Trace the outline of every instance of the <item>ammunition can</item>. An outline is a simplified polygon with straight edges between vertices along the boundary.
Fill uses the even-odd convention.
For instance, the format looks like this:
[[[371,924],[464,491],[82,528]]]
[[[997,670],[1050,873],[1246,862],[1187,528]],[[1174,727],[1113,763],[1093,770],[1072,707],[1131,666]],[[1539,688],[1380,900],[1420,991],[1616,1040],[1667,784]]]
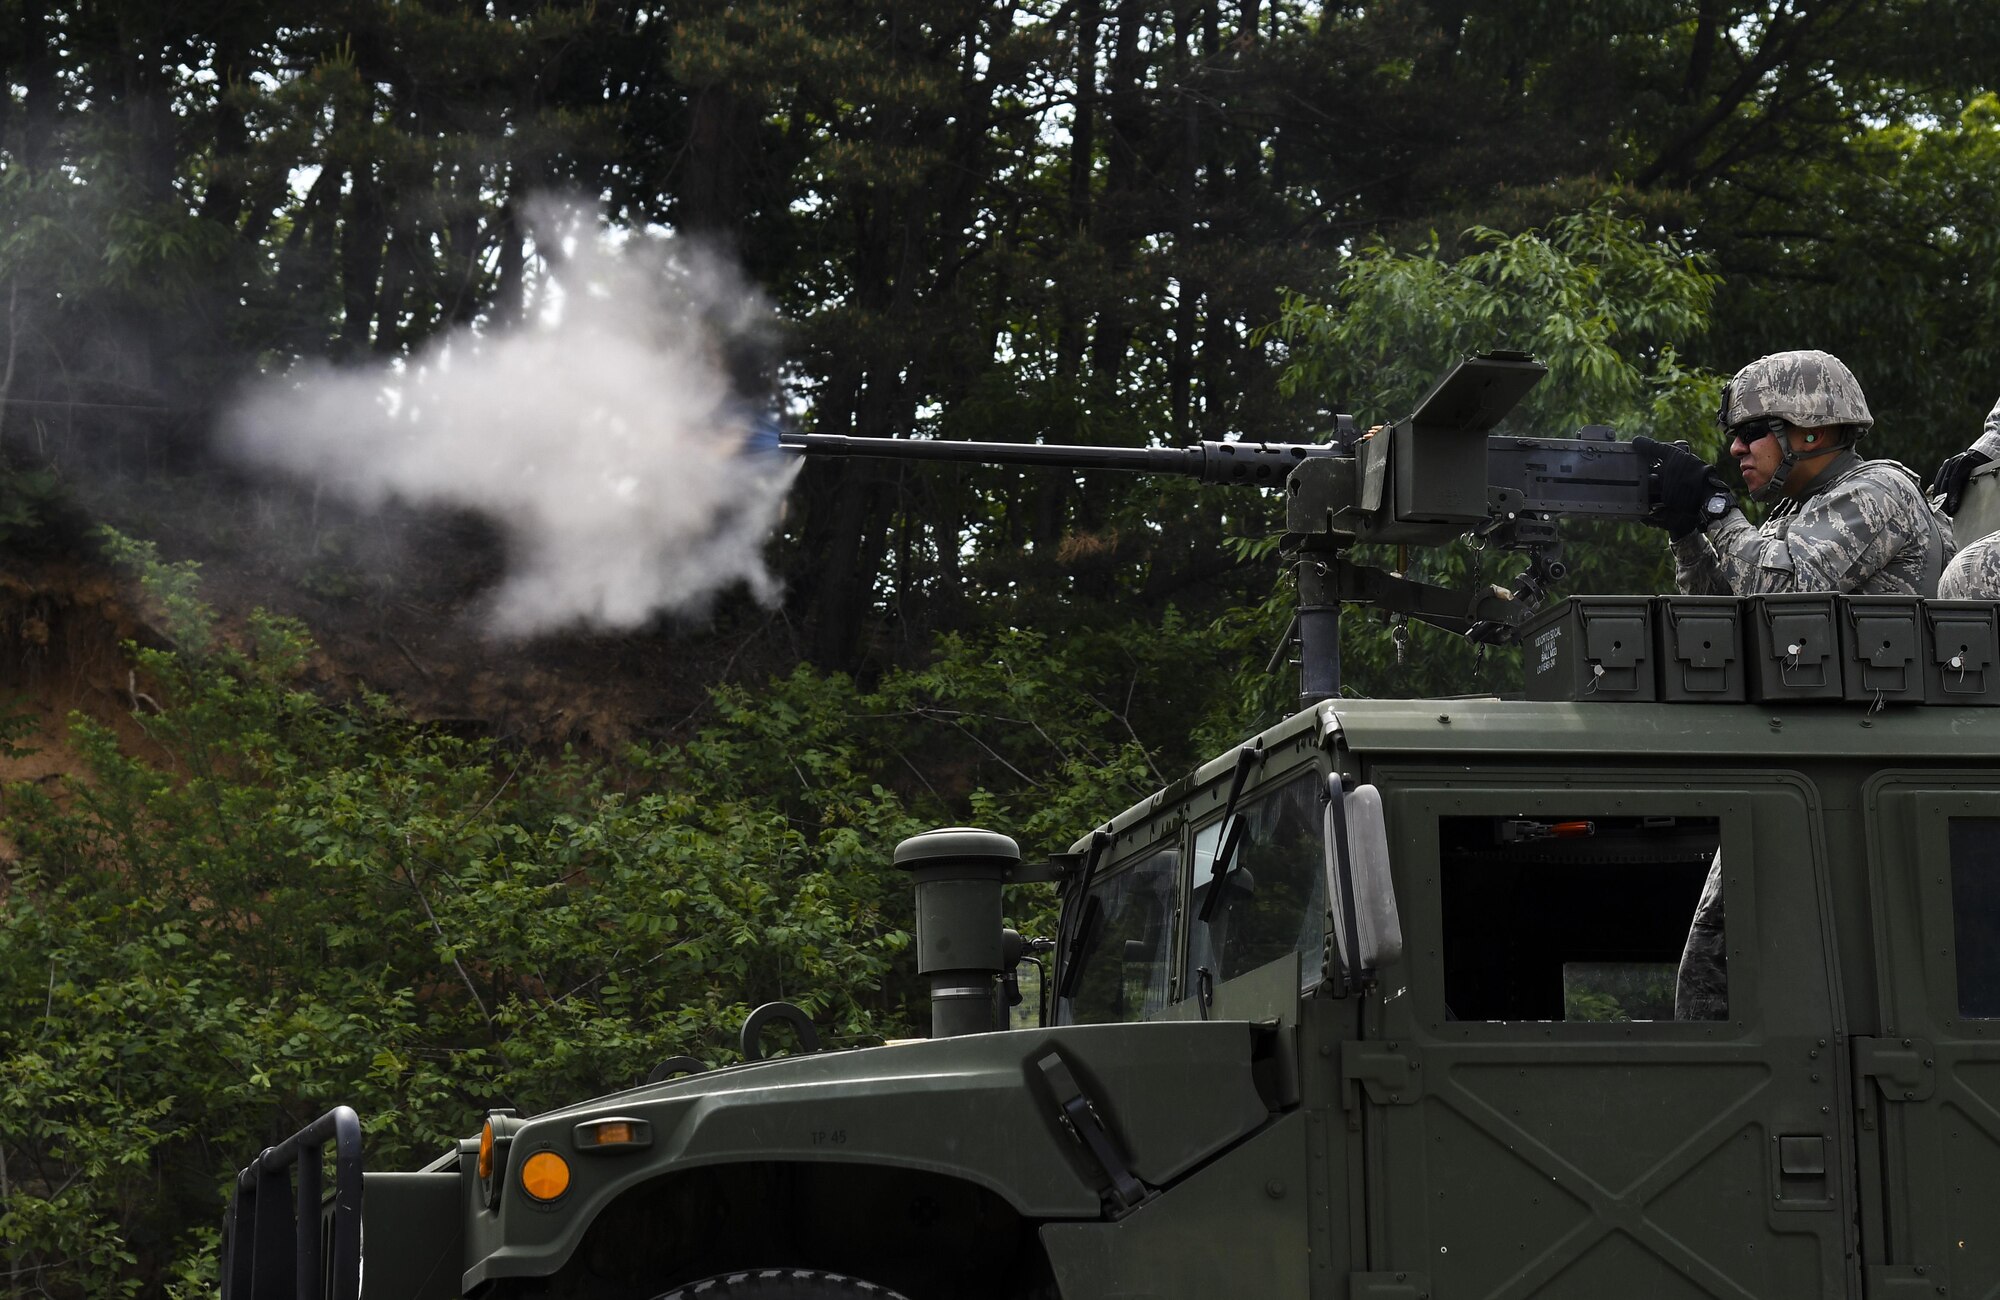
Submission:
[[[1746,680],[1751,700],[1757,701],[1839,700],[1843,698],[1842,664],[1836,596],[1830,593],[1784,593],[1755,596],[1748,599],[1749,670]]]
[[[1665,596],[1655,602],[1654,611],[1658,650],[1659,700],[1670,702],[1742,702],[1746,697],[1744,634],[1741,601],[1735,597],[1691,596]]]
[[[1921,703],[1924,697],[1923,602],[1915,596],[1854,596],[1843,599],[1841,620],[1844,699],[1874,704]]]
[[[1933,600],[1925,601],[1923,657],[1924,696],[1926,703],[1986,706],[2000,705],[2000,603],[1980,600]]]
[[[1621,701],[1650,701],[1657,698],[1653,658],[1651,599],[1640,597],[1569,597],[1530,621],[1521,630],[1526,695],[1532,700]]]
[[[1436,428],[1405,422],[1390,429],[1395,520],[1401,523],[1437,523],[1468,527],[1485,522],[1488,513],[1487,438],[1483,431]]]

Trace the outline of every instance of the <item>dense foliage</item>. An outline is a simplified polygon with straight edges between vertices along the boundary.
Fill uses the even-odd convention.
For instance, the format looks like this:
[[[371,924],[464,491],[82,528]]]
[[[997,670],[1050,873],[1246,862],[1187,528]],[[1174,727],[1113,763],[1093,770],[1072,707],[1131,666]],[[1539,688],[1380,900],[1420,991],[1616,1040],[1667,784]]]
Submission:
[[[615,759],[513,752],[412,726],[381,698],[330,709],[294,683],[310,643],[295,624],[259,616],[236,645],[218,637],[191,570],[114,537],[159,600],[177,648],[142,651],[144,756],[122,751],[109,731],[78,720],[73,741],[89,765],[84,779],[8,790],[3,829],[16,846],[0,914],[0,1242],[20,1293],[118,1295],[169,1277],[202,1278],[232,1167],[336,1103],[366,1115],[371,1158],[390,1168],[432,1156],[498,1103],[533,1110],[635,1083],[669,1055],[734,1060],[736,1027],[756,1003],[782,997],[805,1007],[835,1046],[909,1031],[908,883],[887,865],[895,841],[948,818],[958,800],[939,795],[995,773],[1001,788],[969,799],[978,815],[1016,829],[1029,852],[1052,852],[1189,761],[1184,741],[1144,743],[1186,699],[1134,699],[1134,685],[1204,652],[1193,630],[1171,625],[1122,656],[1106,643],[1064,650],[1031,633],[943,646],[933,666],[888,677],[870,692],[806,668],[755,693],[722,691],[713,723],[683,745],[638,748]],[[1024,929],[1048,922],[1041,891],[1015,900]],[[1124,657],[1127,670],[1107,678],[1094,665]]]

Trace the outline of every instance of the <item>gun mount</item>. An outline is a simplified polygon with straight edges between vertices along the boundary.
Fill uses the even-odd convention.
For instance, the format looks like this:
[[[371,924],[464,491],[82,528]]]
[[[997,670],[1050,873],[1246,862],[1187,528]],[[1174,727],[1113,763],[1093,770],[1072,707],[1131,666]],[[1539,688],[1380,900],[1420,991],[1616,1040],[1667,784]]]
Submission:
[[[1338,415],[1332,438],[1319,444],[1211,440],[1181,448],[1129,448],[786,434],[780,445],[797,453],[1182,475],[1213,483],[1283,490],[1287,501],[1283,554],[1294,578],[1298,607],[1287,639],[1299,655],[1302,706],[1339,694],[1339,616],[1343,603],[1372,605],[1487,642],[1505,641],[1565,575],[1557,518],[1577,514],[1639,520],[1655,508],[1647,468],[1629,443],[1619,442],[1605,426],[1588,426],[1575,438],[1516,437],[1491,433],[1548,370],[1526,353],[1495,351],[1468,356],[1443,377],[1405,419],[1361,433],[1352,416]],[[1530,561],[1510,590],[1488,586],[1460,592],[1353,561],[1345,553],[1358,544],[1441,545],[1465,534]]]

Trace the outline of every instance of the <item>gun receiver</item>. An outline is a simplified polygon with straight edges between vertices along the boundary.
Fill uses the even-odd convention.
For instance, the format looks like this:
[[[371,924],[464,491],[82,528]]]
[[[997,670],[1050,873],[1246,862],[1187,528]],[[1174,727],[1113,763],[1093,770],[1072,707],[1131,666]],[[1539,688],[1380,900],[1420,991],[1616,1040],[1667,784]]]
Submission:
[[[1300,649],[1302,702],[1310,703],[1339,693],[1338,620],[1341,603],[1366,603],[1487,641],[1503,641],[1565,574],[1555,517],[1568,514],[1640,519],[1655,507],[1647,469],[1630,444],[1617,441],[1606,426],[1590,426],[1571,439],[1506,436],[1490,432],[1547,371],[1524,352],[1489,352],[1461,360],[1402,421],[1359,434],[1352,416],[1340,415],[1330,441],[1310,444],[1208,441],[1182,448],[1130,448],[870,438],[823,434],[784,434],[780,445],[797,453],[1182,475],[1207,482],[1283,489],[1286,496],[1286,554],[1293,567],[1300,602],[1290,638]],[[1343,553],[1358,542],[1438,546],[1468,533],[1497,548],[1524,553],[1531,561],[1510,592],[1496,588],[1458,592],[1352,562]]]

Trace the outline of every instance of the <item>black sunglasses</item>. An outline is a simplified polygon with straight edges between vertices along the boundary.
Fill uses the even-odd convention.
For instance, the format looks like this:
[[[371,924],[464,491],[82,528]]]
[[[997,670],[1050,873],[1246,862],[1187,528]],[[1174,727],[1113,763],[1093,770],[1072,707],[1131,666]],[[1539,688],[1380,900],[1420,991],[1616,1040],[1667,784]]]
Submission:
[[[1766,416],[1746,420],[1728,428],[1726,432],[1731,441],[1739,440],[1747,445],[1792,426],[1788,420],[1775,416]]]

